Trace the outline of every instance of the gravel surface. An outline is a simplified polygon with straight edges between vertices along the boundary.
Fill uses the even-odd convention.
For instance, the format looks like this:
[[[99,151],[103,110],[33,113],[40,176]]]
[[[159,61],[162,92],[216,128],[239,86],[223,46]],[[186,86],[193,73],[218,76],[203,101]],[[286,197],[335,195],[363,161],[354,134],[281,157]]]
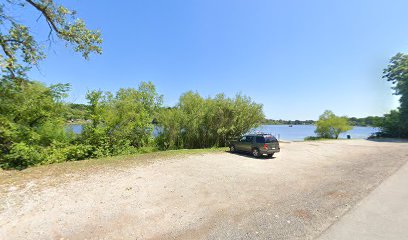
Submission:
[[[312,239],[318,236],[360,200],[408,161],[408,143],[398,142],[378,142],[363,140],[337,141],[305,142],[282,143],[280,152],[272,159],[256,159],[246,155],[226,153],[217,153],[180,157],[143,166],[112,166],[78,178],[75,171],[52,178],[39,176],[32,179],[26,179],[23,184],[0,184],[0,239],[184,239]]]

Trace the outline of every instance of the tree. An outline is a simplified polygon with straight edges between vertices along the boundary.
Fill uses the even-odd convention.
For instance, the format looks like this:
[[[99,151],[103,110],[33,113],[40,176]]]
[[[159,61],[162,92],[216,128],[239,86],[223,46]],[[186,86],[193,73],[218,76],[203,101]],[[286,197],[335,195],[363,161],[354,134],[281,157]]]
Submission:
[[[380,131],[379,136],[384,137],[396,137],[400,138],[405,136],[402,135],[404,131],[403,132],[404,127],[401,122],[401,115],[399,111],[397,110],[391,110],[389,114],[384,114],[383,118],[377,122],[377,127],[381,128],[381,133]]]
[[[384,71],[383,77],[392,83],[395,95],[400,95],[400,103],[399,112],[397,111],[392,112],[385,117],[393,119],[392,121],[383,121],[388,123],[393,122],[395,123],[395,127],[386,126],[389,136],[408,137],[408,54],[399,53],[390,59],[390,63]],[[399,122],[397,123],[394,121],[399,118]],[[396,132],[390,132],[391,129]],[[397,114],[400,117],[396,117]]]
[[[66,108],[65,114],[64,116],[67,121],[80,120],[86,120],[87,118],[86,113],[87,115],[87,110],[89,106],[84,104],[71,103],[67,103],[66,106],[67,110]]]
[[[3,81],[7,79],[18,80],[24,79],[27,71],[33,66],[38,64],[39,61],[45,58],[45,54],[42,50],[44,46],[37,41],[33,35],[31,29],[27,26],[20,23],[16,16],[18,15],[13,11],[21,11],[25,8],[30,7],[38,11],[39,15],[38,19],[43,19],[49,28],[48,41],[50,44],[55,36],[74,48],[74,50],[81,53],[84,58],[88,59],[90,53],[96,53],[100,54],[102,51],[101,46],[102,40],[100,31],[91,30],[87,28],[84,21],[76,17],[76,12],[68,9],[52,0],[8,0],[0,4],[0,48],[2,52],[0,55],[0,67]]]
[[[5,82],[0,82],[0,163],[0,167],[5,168],[15,167],[19,168],[23,168],[29,165],[37,164],[45,160],[44,148],[48,147],[56,143],[63,143],[68,141],[67,134],[64,128],[65,122],[63,117],[64,111],[64,105],[61,101],[65,94],[69,90],[69,85],[63,84],[54,85],[47,87],[40,83],[34,82],[24,82],[18,86]]]
[[[48,162],[85,159],[91,155],[89,146],[79,145],[72,145],[72,137],[65,129],[66,105],[60,102],[70,87],[66,84],[59,84],[47,86],[27,79],[26,73],[32,66],[36,66],[40,60],[45,59],[43,39],[38,40],[31,34],[36,31],[21,23],[20,16],[24,16],[23,10],[30,7],[39,13],[37,21],[42,20],[49,28],[48,41],[49,45],[54,41],[54,37],[62,40],[68,45],[72,46],[76,52],[80,52],[84,58],[88,59],[91,53],[102,53],[101,46],[102,41],[100,32],[88,29],[83,20],[76,17],[76,12],[68,9],[52,0],[5,0],[0,3],[0,118],[0,168],[24,168],[28,166]]]
[[[158,115],[157,119],[160,129],[160,133],[157,139],[158,146],[163,149],[192,148],[201,148],[219,146],[226,146],[229,139],[238,137],[260,124],[264,119],[262,105],[254,102],[248,97],[240,95],[235,96],[235,98],[228,98],[223,94],[219,94],[212,98],[203,98],[197,93],[191,92],[187,92],[180,97],[179,102],[174,108],[166,109],[162,109]]]
[[[87,98],[89,102],[89,118],[92,123],[85,125],[84,129],[80,137],[80,141],[92,146],[95,157],[114,155],[135,151],[139,148],[148,146],[152,142],[153,120],[162,103],[162,96],[157,93],[155,86],[151,83],[142,82],[137,89],[131,88],[122,88],[117,93],[113,94],[109,92],[94,91],[87,93]]]
[[[353,128],[349,125],[347,117],[339,117],[335,115],[332,111],[326,110],[319,118],[319,119],[316,123],[316,128],[315,132],[318,136],[319,137],[333,139],[337,139],[340,133],[345,132]]]

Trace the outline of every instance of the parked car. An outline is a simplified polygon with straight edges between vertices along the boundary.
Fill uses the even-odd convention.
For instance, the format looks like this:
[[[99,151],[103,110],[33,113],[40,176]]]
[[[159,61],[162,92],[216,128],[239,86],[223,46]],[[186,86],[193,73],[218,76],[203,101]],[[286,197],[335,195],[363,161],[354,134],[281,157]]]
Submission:
[[[279,142],[273,135],[269,134],[249,134],[243,136],[237,141],[231,141],[229,145],[230,149],[230,152],[234,152],[238,151],[251,153],[255,157],[265,156],[272,157],[276,152],[280,152]]]

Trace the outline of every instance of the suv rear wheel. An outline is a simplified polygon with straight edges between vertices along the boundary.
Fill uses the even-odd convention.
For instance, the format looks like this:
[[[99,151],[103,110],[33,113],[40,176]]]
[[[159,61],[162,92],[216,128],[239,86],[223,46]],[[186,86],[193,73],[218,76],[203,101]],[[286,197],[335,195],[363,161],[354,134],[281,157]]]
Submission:
[[[260,154],[259,149],[255,148],[253,148],[252,151],[252,155],[255,157],[259,157]]]

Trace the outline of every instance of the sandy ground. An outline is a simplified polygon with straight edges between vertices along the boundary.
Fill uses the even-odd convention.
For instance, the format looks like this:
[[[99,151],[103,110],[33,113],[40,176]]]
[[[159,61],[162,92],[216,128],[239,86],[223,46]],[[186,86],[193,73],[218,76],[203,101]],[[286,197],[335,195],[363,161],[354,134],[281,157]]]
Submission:
[[[339,221],[334,224],[320,236],[318,240],[348,240],[352,239],[365,240],[404,240],[408,239],[408,207],[407,203],[408,197],[408,164],[406,164],[390,177],[384,181],[373,191],[343,216]]]
[[[281,144],[281,152],[272,159],[256,159],[243,154],[217,153],[180,157],[143,166],[113,166],[100,170],[81,178],[75,177],[75,171],[52,178],[39,176],[17,185],[9,184],[0,184],[0,239],[222,239],[312,239],[317,237],[352,207],[408,161],[408,143],[388,142],[376,142],[364,140],[343,141],[297,142]]]

